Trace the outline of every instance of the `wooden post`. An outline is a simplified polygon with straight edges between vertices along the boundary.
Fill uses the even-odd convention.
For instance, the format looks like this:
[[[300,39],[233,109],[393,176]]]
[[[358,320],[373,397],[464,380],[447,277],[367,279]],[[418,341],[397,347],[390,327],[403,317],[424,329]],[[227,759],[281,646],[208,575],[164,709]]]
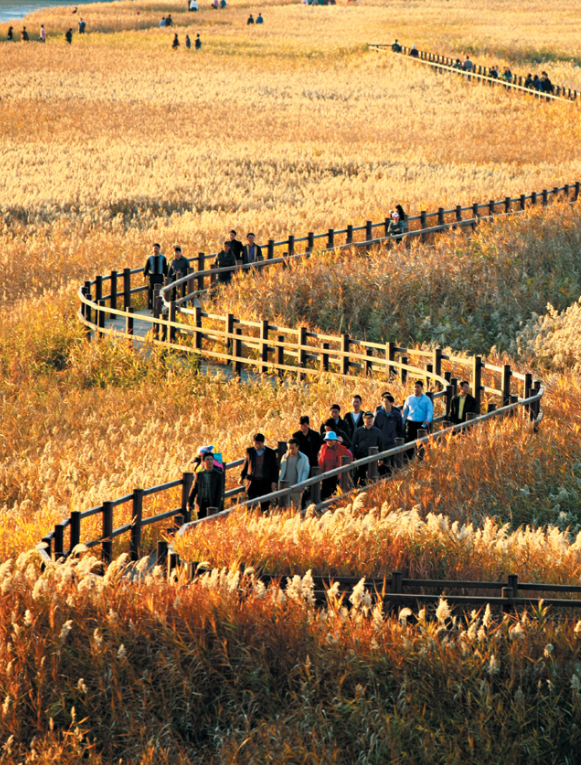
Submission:
[[[327,249],[331,249],[334,248],[334,229],[328,229],[328,234]]]
[[[531,203],[534,207],[537,203],[537,194],[536,192],[532,192],[531,195]]]
[[[368,377],[372,376],[373,366],[373,348],[367,348],[366,351],[367,360],[365,362],[365,375]]]
[[[427,228],[427,213],[425,210],[421,210],[423,211],[420,211],[420,228],[423,229]]]
[[[295,245],[294,241],[295,239],[294,235],[289,235],[288,240],[288,253],[289,257],[294,255],[294,249]]]
[[[395,362],[396,353],[395,349],[396,347],[395,343],[390,341],[386,345],[386,360],[389,362]],[[395,376],[396,372],[396,368],[387,363],[386,368],[386,376],[388,380],[391,376]]]
[[[172,325],[176,323],[176,305],[173,299],[169,304],[169,320]],[[174,343],[176,339],[176,333],[177,331],[175,326],[170,326],[169,331],[169,342]]]
[[[143,504],[143,498],[144,490],[140,488],[135,488],[132,497],[132,516],[130,534],[130,558],[133,562],[139,560],[141,553],[141,536],[142,526]]]
[[[188,502],[189,495],[192,487],[194,475],[190,472],[184,472],[182,475],[182,485],[181,508],[181,514],[184,516],[186,523],[191,521],[191,514],[189,509]]]
[[[95,302],[98,303],[102,298],[103,293],[102,284],[102,275],[97,275],[95,279]]]
[[[160,285],[155,283],[154,287],[153,302],[153,318],[158,320],[161,313],[161,299],[159,294],[160,290]],[[154,337],[158,337],[159,333],[159,325],[157,321],[155,321],[152,326],[153,326],[153,331]]]
[[[232,355],[233,345],[232,335],[234,334],[234,317],[232,313],[228,313],[226,317],[225,328],[227,335],[225,342],[225,352],[228,356]]]
[[[350,488],[350,479],[349,472],[345,472],[339,475],[339,482],[341,490],[344,493],[348,492]],[[341,466],[344,466],[350,463],[350,457],[346,455],[341,457]]]
[[[80,544],[81,520],[81,511],[72,511],[70,517],[70,553],[72,553],[75,547]]]
[[[329,354],[323,353],[321,356],[321,372],[329,372]],[[330,346],[328,342],[323,343],[323,350],[329,350]]]
[[[402,366],[401,369],[401,380],[402,384],[405,384],[407,380],[407,369],[404,368],[404,365],[407,365],[409,360],[407,356],[402,356],[401,361]]]
[[[268,356],[269,324],[268,320],[262,320],[260,328],[260,351],[262,364],[260,367],[261,374],[266,374],[268,371]]]
[[[542,192],[542,204],[543,206],[547,206],[548,202],[548,193],[546,189],[545,188]]]
[[[344,332],[341,336],[341,350],[343,354],[340,361],[341,365],[341,375],[347,375],[349,371],[349,360],[348,356],[349,352],[350,342],[349,334]]]
[[[462,209],[461,205],[457,205],[456,210],[456,220],[457,222],[461,222],[462,220]]]
[[[489,402],[487,406],[487,413],[490,413],[496,410],[496,404],[491,402]]]
[[[283,344],[285,340],[284,335],[278,335],[277,337],[278,345],[276,349],[276,364],[282,366],[284,365],[284,349]],[[280,370],[281,373],[284,373],[284,370]]]
[[[532,380],[532,373],[526,373],[524,377],[523,386],[523,398],[526,399],[530,397],[533,383]]]
[[[233,363],[233,372],[237,375],[241,375],[242,369],[242,342],[240,339],[236,338],[234,342],[234,353],[235,359]],[[235,330],[235,335],[242,335],[242,329],[238,326]]]
[[[194,306],[194,315],[196,331],[195,332],[195,346],[196,350],[202,350],[202,342],[203,338],[202,333],[202,308],[199,306]]]
[[[366,221],[366,241],[371,241],[373,238],[373,226],[372,221],[367,220],[369,221]]]
[[[298,364],[300,368],[305,368],[307,363],[307,327],[300,327],[298,334]],[[299,379],[303,379],[300,376]]]
[[[267,248],[267,259],[271,261],[274,257],[274,244],[275,244],[273,239],[269,239],[268,241]]]
[[[449,420],[451,410],[451,406],[452,400],[454,396],[454,389],[452,385],[446,385],[446,394],[445,398],[446,402],[446,419]]]
[[[495,202],[494,200],[490,200],[489,203],[489,215],[492,216],[495,214]]]
[[[212,272],[210,276],[210,288],[212,292],[215,290],[218,282],[218,275],[216,272],[218,265],[216,262],[210,265],[210,269]]]
[[[105,302],[102,298],[99,302],[100,309],[98,312],[98,325],[100,330],[104,330],[105,326],[105,311],[103,310],[105,306]],[[99,337],[103,337],[105,332],[101,331],[99,333]]]
[[[134,310],[132,306],[127,306],[126,311],[127,315],[126,316],[126,329],[125,327],[126,334],[132,335],[134,330],[134,321],[133,316]]]
[[[102,558],[105,563],[110,563],[112,559],[112,549],[113,519],[113,504],[109,501],[103,502],[102,511]]]
[[[64,557],[64,526],[62,523],[55,525],[53,539],[53,559],[56,561],[63,557]]]
[[[518,596],[518,574],[508,574],[508,587],[511,591],[511,597],[516,599]]]
[[[378,462],[377,460],[368,464],[367,477],[368,482],[371,481],[377,481],[379,476],[378,466]],[[370,456],[378,454],[378,447],[368,447],[368,456]]]
[[[526,197],[523,193],[520,197],[520,210],[524,211],[526,208]]]
[[[346,240],[346,244],[352,244],[353,242],[353,225],[349,224],[347,227]]]
[[[508,195],[505,199],[504,205],[505,209],[505,213],[510,213],[511,209],[511,199]]]
[[[510,379],[512,374],[510,365],[508,364],[503,365],[502,379],[502,383],[501,387],[502,391],[502,405],[507,406],[510,402]]]
[[[480,355],[473,356],[473,395],[476,401],[477,411],[480,412],[481,395],[482,381],[481,383],[482,371],[482,363]]]
[[[321,482],[319,481],[311,486],[311,501],[316,505],[321,502]],[[314,477],[321,474],[321,468],[318,466],[312,466],[310,472],[311,473],[310,477]]]
[[[111,287],[110,294],[110,307],[113,309],[117,309],[117,271],[111,271],[110,280]],[[114,319],[116,318],[114,314],[112,314],[111,318]]]
[[[403,590],[403,586],[402,582],[403,576],[402,572],[398,571],[392,571],[391,576],[391,594],[402,594]]]
[[[314,233],[309,231],[308,235],[307,250],[305,250],[309,253],[313,251],[314,247]]]
[[[123,290],[124,310],[126,311],[131,304],[131,271],[128,267],[123,270]]]
[[[458,379],[454,377],[450,378],[450,383],[452,387],[453,391],[453,396],[456,396],[458,393]]]
[[[474,203],[472,206],[472,216],[475,223],[478,221],[479,215],[478,203]]]
[[[444,209],[445,208],[442,207],[438,208],[438,225],[444,225],[445,221],[444,216]]]
[[[433,371],[436,376],[441,376],[442,348],[435,348],[433,352]]]
[[[198,256],[198,266],[197,270],[200,272],[205,269],[205,253],[200,252]],[[197,291],[204,291],[204,276],[198,276],[197,279]]]

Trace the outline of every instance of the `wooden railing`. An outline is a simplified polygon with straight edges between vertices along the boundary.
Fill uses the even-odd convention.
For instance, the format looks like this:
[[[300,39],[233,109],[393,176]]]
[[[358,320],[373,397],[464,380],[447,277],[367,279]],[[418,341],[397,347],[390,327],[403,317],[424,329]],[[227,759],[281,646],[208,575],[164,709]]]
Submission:
[[[411,48],[401,45],[401,51],[393,51],[392,45],[380,44],[369,44],[369,49],[381,52],[390,52],[433,67],[440,71],[448,71],[465,77],[469,80],[480,81],[490,85],[498,85],[510,89],[524,92],[544,99],[573,102],[578,101],[581,94],[574,89],[561,86],[554,86],[554,93],[548,93],[532,88],[525,87],[524,83],[526,78],[514,74],[511,81],[504,80],[501,75],[492,77],[490,68],[479,65],[474,65],[471,71],[461,69],[457,66],[455,60],[450,57],[418,50],[418,56],[411,56]]]

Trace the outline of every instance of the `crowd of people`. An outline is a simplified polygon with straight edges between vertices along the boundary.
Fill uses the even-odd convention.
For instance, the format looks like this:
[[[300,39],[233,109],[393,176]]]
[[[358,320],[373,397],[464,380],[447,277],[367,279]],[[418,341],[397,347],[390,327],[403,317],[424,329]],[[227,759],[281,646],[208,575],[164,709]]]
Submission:
[[[253,438],[253,445],[247,449],[240,479],[249,501],[255,500],[263,513],[270,508],[270,501],[260,499],[277,490],[281,481],[291,490],[282,503],[285,507],[304,508],[310,498],[310,490],[292,489],[310,477],[312,468],[319,468],[322,475],[342,466],[344,457],[346,464],[367,457],[372,446],[380,453],[396,448],[396,438],[408,442],[416,441],[420,430],[430,431],[433,422],[434,410],[431,395],[424,393],[424,381],[416,380],[412,394],[408,396],[402,406],[397,407],[393,396],[388,390],[382,393],[380,405],[373,410],[365,410],[361,396],[357,393],[352,397],[350,410],[341,417],[341,406],[335,403],[330,406],[329,417],[323,420],[319,429],[311,428],[311,418],[306,414],[300,417],[298,430],[286,441],[287,450],[280,460],[276,449],[267,446],[265,436],[257,432]],[[193,485],[188,500],[189,508],[196,509],[198,518],[207,517],[210,507],[220,511],[224,506],[225,472],[220,454],[215,453],[213,445],[200,448],[195,461]],[[470,413],[478,414],[478,404],[470,392],[470,384],[467,380],[460,382],[458,394],[452,399],[449,416],[453,424],[465,422]],[[322,477],[321,488],[321,501],[327,500],[336,493],[339,482],[338,476]],[[368,483],[368,465],[363,465],[350,472],[350,480],[360,488]],[[391,474],[396,466],[392,457],[379,462],[379,474],[384,477]],[[407,459],[412,459],[414,451],[412,447],[405,455]]]

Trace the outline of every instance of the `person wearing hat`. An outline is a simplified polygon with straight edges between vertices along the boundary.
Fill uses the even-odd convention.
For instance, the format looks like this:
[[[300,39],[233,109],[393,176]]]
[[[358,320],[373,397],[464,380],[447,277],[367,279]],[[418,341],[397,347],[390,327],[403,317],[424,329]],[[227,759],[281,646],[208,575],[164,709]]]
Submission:
[[[254,446],[247,449],[246,457],[241,474],[241,482],[245,485],[248,499],[252,500],[266,495],[276,491],[279,473],[279,465],[276,452],[265,445],[265,438],[263,434],[257,432],[254,436]],[[268,510],[270,501],[260,503],[262,513]]]
[[[195,472],[193,485],[188,500],[188,505],[191,511],[196,506],[198,519],[207,517],[209,508],[216,508],[219,512],[223,510],[224,500],[224,471],[218,469],[214,463],[214,456],[211,451],[207,451],[202,454],[202,468]]]
[[[336,432],[329,429],[324,438],[324,442],[319,452],[318,463],[323,474],[341,466],[341,457],[348,457],[351,463],[353,455],[344,445],[340,443]],[[321,499],[324,500],[335,494],[339,480],[337,476],[326,478],[322,480]]]
[[[364,422],[364,426],[356,430],[354,436],[352,444],[352,450],[355,461],[369,456],[369,447],[377,447],[379,452],[384,451],[384,445],[382,433],[378,428],[374,426],[374,413],[368,410],[363,416]],[[357,468],[356,483],[359,485],[365,484],[368,470],[368,465]]]

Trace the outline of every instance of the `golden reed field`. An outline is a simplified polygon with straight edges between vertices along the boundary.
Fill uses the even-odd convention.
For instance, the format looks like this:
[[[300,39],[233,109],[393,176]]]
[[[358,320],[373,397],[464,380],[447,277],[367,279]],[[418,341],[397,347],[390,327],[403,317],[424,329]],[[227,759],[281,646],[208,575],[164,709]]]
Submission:
[[[109,499],[180,476],[202,443],[214,443],[229,461],[242,455],[259,429],[271,444],[295,431],[300,414],[309,414],[318,426],[333,401],[348,409],[354,391],[373,409],[387,384],[400,404],[411,386],[371,379],[241,383],[200,375],[194,362],[105,340],[88,343],[75,315],[78,284],[110,269],[142,266],[156,240],[167,255],[178,242],[187,256],[216,251],[228,230],[255,231],[259,241],[382,219],[397,202],[412,213],[548,189],[581,179],[579,104],[550,103],[441,75],[399,57],[367,51],[367,42],[399,42],[525,73],[546,70],[557,84],[581,89],[578,2],[436,1],[375,3],[364,0],[324,7],[268,2],[185,13],[186,3],[136,1],[43,10],[25,19],[32,42],[0,43],[0,400],[0,763],[357,763],[423,764],[578,763],[581,621],[554,620],[543,606],[518,616],[437,608],[384,613],[380,601],[361,584],[350,596],[333,586],[325,609],[315,607],[311,574],[378,576],[399,568],[411,576],[503,580],[512,572],[524,580],[576,584],[581,582],[581,318],[581,222],[578,205],[557,204],[463,234],[385,252],[318,255],[290,270],[238,276],[208,304],[212,310],[408,344],[438,344],[466,354],[476,352],[544,378],[544,419],[537,435],[520,417],[494,423],[429,448],[423,464],[319,517],[283,512],[260,518],[240,512],[180,539],[179,552],[205,565],[196,586],[165,582],[161,571],[120,557],[103,573],[92,551],[42,570],[34,546],[59,520]],[[252,566],[280,576],[301,574],[284,593],[277,585],[264,590]],[[146,515],[174,507],[177,495],[146,500]],[[84,524],[84,540],[100,535],[99,516]],[[202,36],[202,50],[185,50],[185,34]],[[248,28],[245,19],[261,10],[266,23]],[[161,532],[150,526],[144,544],[153,546]],[[47,29],[47,44],[35,42],[41,22]],[[79,15],[88,23],[85,36],[75,34]],[[158,27],[169,11],[175,27]],[[71,47],[63,39],[70,25],[75,31]],[[115,542],[116,556],[126,551],[124,539]],[[131,520],[120,510],[115,525]],[[170,49],[176,31],[181,48]]]

